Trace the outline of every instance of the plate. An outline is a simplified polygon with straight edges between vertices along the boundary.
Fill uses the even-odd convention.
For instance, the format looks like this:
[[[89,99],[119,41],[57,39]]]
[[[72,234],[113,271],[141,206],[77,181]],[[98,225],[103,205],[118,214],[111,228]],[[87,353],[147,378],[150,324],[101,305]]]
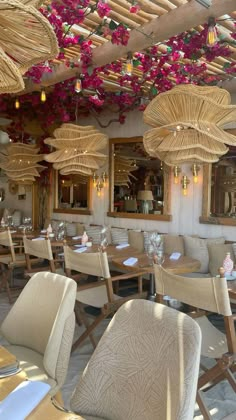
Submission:
[[[21,370],[23,369],[19,368],[15,370],[4,374],[0,374],[0,379],[12,376],[18,374],[20,371],[21,373]]]

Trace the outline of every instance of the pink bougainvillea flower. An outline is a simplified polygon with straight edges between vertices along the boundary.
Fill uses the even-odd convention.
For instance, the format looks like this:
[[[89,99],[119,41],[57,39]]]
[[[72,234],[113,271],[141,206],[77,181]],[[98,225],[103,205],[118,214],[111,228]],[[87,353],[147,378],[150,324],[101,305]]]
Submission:
[[[111,10],[111,9],[108,4],[104,3],[103,1],[99,1],[97,4],[97,12],[100,18],[105,18],[103,17],[108,16]]]

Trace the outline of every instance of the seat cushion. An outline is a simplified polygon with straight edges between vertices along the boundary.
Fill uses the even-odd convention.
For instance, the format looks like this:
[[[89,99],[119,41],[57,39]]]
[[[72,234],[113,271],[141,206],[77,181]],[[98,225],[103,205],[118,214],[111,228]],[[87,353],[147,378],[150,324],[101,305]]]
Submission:
[[[218,269],[223,266],[222,265],[225,258],[227,252],[229,252],[232,260],[235,262],[235,259],[232,244],[208,244],[209,262],[209,270],[212,276],[215,276],[219,274]]]
[[[42,381],[49,384],[51,387],[50,394],[53,395],[55,394],[55,390],[57,386],[57,382],[51,378],[49,378],[44,368],[43,363],[43,355],[28,348],[21,346],[11,345],[6,346],[8,351],[15,355],[20,364],[20,366],[26,374],[29,380],[33,380]]]
[[[129,240],[128,235],[128,230],[124,228],[118,228],[112,227],[111,230],[111,234],[112,244],[116,245],[121,244],[128,243]]]
[[[128,230],[128,242],[130,245],[132,247],[136,249],[140,252],[143,252],[144,250],[144,236],[142,231],[130,230]]]
[[[173,235],[165,234],[164,236],[163,234],[164,244],[164,253],[170,255],[175,252],[179,252],[182,255],[184,255],[184,241],[182,236],[177,235]]]
[[[96,308],[101,308],[108,302],[107,289],[105,284],[101,284],[101,286],[99,287],[90,288],[83,290],[77,292],[77,301],[78,301],[84,304],[92,306]],[[115,300],[119,299],[120,297],[116,295],[113,295]]]

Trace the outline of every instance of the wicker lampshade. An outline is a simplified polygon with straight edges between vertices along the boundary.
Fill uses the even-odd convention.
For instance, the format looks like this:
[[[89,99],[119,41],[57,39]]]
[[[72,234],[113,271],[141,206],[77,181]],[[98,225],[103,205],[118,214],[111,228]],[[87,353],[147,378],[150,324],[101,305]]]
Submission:
[[[39,6],[39,2],[35,1],[30,5],[28,0],[23,1],[25,4],[17,0],[1,0],[0,5],[0,23],[1,27],[0,40],[2,47],[0,51],[0,93],[15,93],[21,91],[24,87],[24,82],[22,76],[32,65],[40,63],[46,60],[57,56],[59,52],[56,36],[49,22],[32,4]]]
[[[36,177],[40,177],[40,172],[45,169],[45,167],[37,163],[43,160],[43,155],[38,154],[39,149],[33,145],[28,145],[21,143],[13,143],[6,146],[6,154],[3,156],[2,154],[2,159],[0,163],[0,168],[4,170],[8,178],[18,183],[31,184],[35,181]]]
[[[132,171],[134,171],[138,169],[138,168],[136,164],[133,160],[125,158],[126,157],[120,156],[115,156],[114,163],[114,185],[119,186],[130,186],[128,185],[132,183],[132,178],[136,180],[137,179],[132,173]]]
[[[59,170],[61,174],[80,174],[88,176],[92,175],[94,171],[104,165],[107,156],[97,151],[103,149],[107,146],[108,137],[104,134],[100,132],[93,126],[80,126],[69,123],[63,125],[55,130],[53,134],[57,138],[48,138],[44,140],[44,143],[54,147],[58,150],[44,156],[45,160],[54,164],[53,165],[54,169]]]
[[[235,136],[224,131],[224,125],[236,120],[236,106],[230,105],[230,96],[228,92],[217,87],[201,87],[193,85],[180,85],[167,92],[160,94],[149,104],[144,113],[144,121],[149,124],[155,127],[144,134],[144,145],[145,149],[149,155],[159,158],[169,165],[175,165],[186,162],[209,163],[217,162],[221,156],[227,153],[228,149],[224,144],[236,146],[236,136]]]
[[[151,190],[142,190],[138,191],[137,199],[140,200],[147,201],[151,201],[155,198],[153,198],[153,194]]]

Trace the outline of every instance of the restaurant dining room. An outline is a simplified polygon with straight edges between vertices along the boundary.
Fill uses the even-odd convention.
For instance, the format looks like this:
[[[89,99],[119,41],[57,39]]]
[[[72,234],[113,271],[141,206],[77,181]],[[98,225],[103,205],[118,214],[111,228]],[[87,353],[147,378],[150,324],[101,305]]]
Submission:
[[[0,198],[0,420],[236,420],[236,0],[0,0]]]

